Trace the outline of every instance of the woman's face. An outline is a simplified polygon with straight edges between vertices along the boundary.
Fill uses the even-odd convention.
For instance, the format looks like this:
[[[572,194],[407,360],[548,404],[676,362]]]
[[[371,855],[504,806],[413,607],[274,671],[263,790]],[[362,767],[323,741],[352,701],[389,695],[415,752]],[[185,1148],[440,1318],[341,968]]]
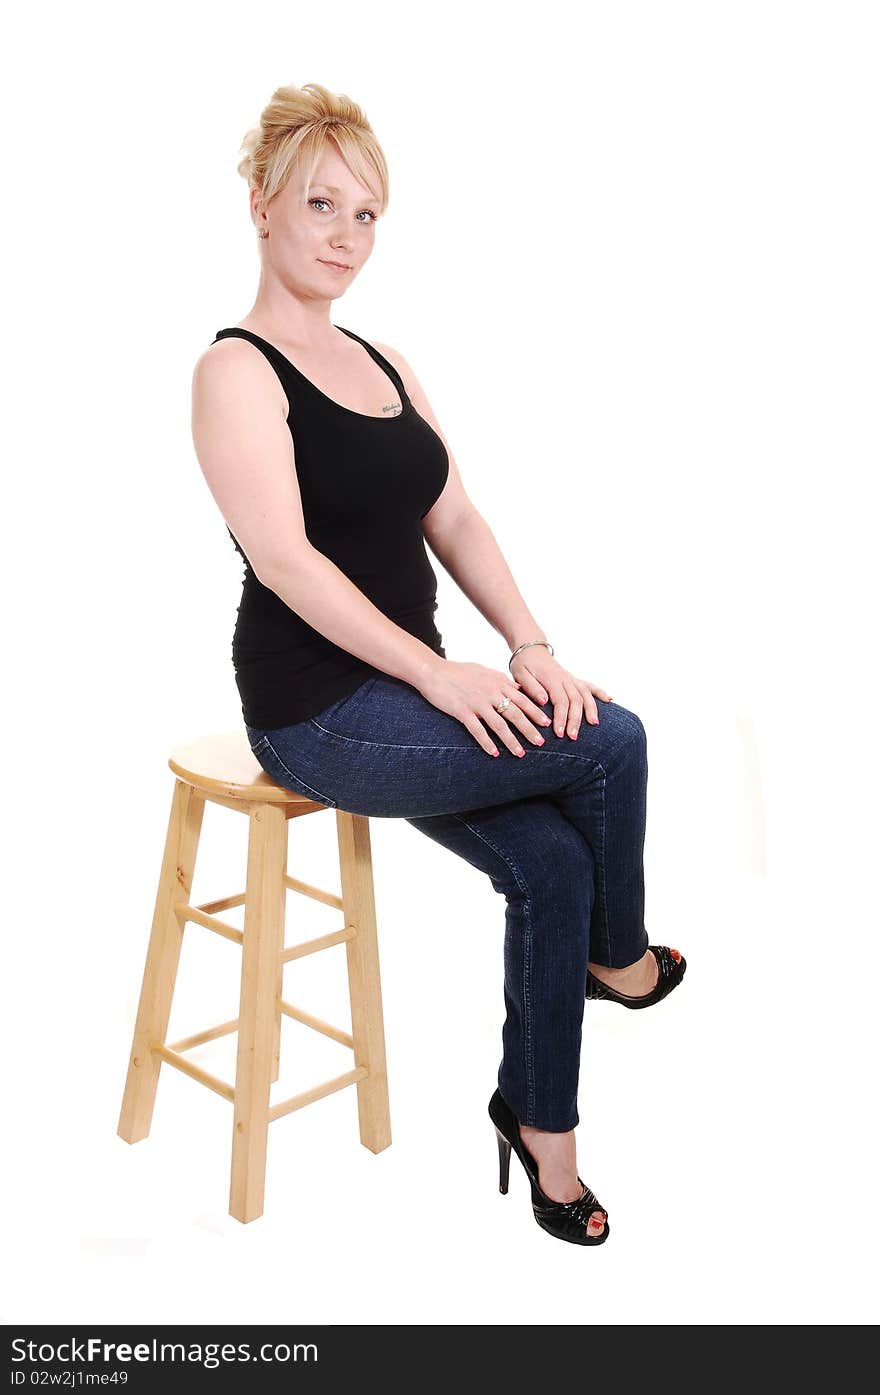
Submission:
[[[343,294],[366,261],[373,248],[380,201],[356,179],[336,149],[328,141],[313,175],[306,203],[301,203],[301,186],[293,176],[265,212],[259,211],[256,196],[252,194],[252,207],[257,228],[268,229],[269,237],[260,241],[263,256],[286,287],[302,297],[331,300]],[[341,263],[343,270],[327,263]]]

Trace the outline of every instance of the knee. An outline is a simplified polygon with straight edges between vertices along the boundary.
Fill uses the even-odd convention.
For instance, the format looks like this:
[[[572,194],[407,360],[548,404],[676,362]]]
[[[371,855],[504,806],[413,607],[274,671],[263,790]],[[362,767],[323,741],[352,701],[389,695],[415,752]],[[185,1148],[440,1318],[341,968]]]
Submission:
[[[433,818],[408,821],[423,825],[429,836],[437,836],[436,825],[443,823],[443,842],[459,851],[474,866],[486,873],[495,891],[512,901],[557,899],[592,882],[594,870],[593,853],[581,832],[565,818],[551,801],[534,798],[517,805],[489,807],[470,815],[466,812],[453,815],[446,821]]]
[[[527,886],[528,894],[532,899],[554,899],[574,888],[593,883],[594,864],[592,852],[581,832],[566,820],[554,819],[545,823],[536,823],[531,830],[528,848],[519,850],[518,863],[521,883]]]
[[[644,725],[638,715],[634,712],[628,709],[623,709],[627,720],[632,730],[631,735],[634,742],[643,746],[647,745],[647,737]]]
[[[615,702],[608,704],[601,702],[597,704],[600,725],[598,729],[601,733],[603,723],[605,727],[605,732],[611,736],[615,745],[624,748],[631,749],[633,754],[645,754],[647,745],[647,737],[644,725],[639,716],[633,711]]]

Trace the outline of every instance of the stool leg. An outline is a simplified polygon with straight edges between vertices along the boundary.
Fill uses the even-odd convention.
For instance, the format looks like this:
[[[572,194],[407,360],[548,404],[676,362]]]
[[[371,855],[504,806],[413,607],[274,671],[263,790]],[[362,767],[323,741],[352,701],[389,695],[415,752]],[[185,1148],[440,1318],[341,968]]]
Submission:
[[[229,1214],[245,1224],[263,1214],[271,1081],[278,1005],[279,963],[283,946],[288,824],[283,807],[262,803],[251,808],[250,819],[235,1093]]]
[[[176,913],[176,907],[189,901],[205,801],[193,787],[178,779],[175,783],[161,871],[123,1099],[117,1132],[127,1142],[134,1143],[149,1135],[162,1060],[152,1050],[153,1043],[165,1043],[183,936],[183,923]]]
[[[281,1003],[284,995],[284,970],[285,966],[279,952],[277,971],[277,994],[274,1023],[272,1065],[270,1075],[270,1082],[274,1083],[279,1079],[280,1071],[280,1062],[282,1019]],[[280,949],[284,948],[285,936],[286,902],[286,887],[282,902],[280,941]],[[285,860],[284,873],[287,874],[286,855]],[[285,849],[289,848],[289,838],[285,844]]]
[[[391,1144],[390,1117],[371,852],[369,818],[337,810],[337,831],[345,924],[356,928],[358,932],[346,945],[355,1065],[367,1067],[368,1075],[357,1083],[360,1141],[376,1154]]]
[[[279,1006],[276,1012],[275,1017],[273,1035],[272,1065],[270,1072],[270,1083],[274,1083],[279,1079],[280,1071],[281,1025],[282,1014]],[[279,1004],[283,997],[283,974],[284,964],[280,963],[277,978],[277,1000]]]

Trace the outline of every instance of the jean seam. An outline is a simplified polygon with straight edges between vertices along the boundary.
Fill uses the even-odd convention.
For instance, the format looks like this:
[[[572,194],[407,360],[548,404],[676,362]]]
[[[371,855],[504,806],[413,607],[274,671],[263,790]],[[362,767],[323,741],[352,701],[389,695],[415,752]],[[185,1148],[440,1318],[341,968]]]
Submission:
[[[338,801],[322,794],[289,768],[278,753],[267,736],[265,740],[265,749],[271,751],[274,757],[291,778],[311,793],[320,802],[333,807],[338,807]]]
[[[419,750],[441,752],[462,752],[470,755],[479,754],[489,755],[476,741],[473,747],[465,745],[452,747],[433,744],[426,745],[372,741],[346,735],[334,731],[322,725],[312,717],[309,722],[321,731],[342,741],[363,746],[371,746],[379,749],[398,750]],[[588,762],[605,772],[600,763],[593,758],[574,752],[547,750],[543,755]]]
[[[515,863],[483,833],[458,812],[452,815],[502,859],[511,871],[518,886],[523,895],[523,911],[525,926],[523,962],[523,1002],[524,1006],[527,1114],[524,1122],[528,1125],[534,1116],[535,1098],[534,1057],[532,1035],[532,1009],[531,986],[532,951],[532,924],[529,905],[530,893],[528,886]]]
[[[603,905],[607,939],[609,948],[609,958],[613,963],[614,957],[612,943],[612,935],[607,890],[606,828],[606,773],[602,765],[598,766],[602,770],[601,793],[602,806],[601,819],[601,840],[602,844],[600,861],[601,869]]]
[[[401,750],[462,751],[469,751],[470,747],[464,746],[447,747],[434,744],[426,745],[418,745],[414,744],[370,741],[345,735],[334,731],[324,726],[312,717],[310,723],[321,731],[342,741],[363,746],[372,746],[380,749]]]

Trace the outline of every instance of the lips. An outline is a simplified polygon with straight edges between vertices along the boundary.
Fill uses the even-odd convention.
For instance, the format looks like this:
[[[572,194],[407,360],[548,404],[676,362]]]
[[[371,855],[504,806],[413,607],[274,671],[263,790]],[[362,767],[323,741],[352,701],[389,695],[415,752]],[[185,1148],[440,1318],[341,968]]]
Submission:
[[[323,264],[342,270],[352,269],[349,265],[323,259],[319,259]]]

